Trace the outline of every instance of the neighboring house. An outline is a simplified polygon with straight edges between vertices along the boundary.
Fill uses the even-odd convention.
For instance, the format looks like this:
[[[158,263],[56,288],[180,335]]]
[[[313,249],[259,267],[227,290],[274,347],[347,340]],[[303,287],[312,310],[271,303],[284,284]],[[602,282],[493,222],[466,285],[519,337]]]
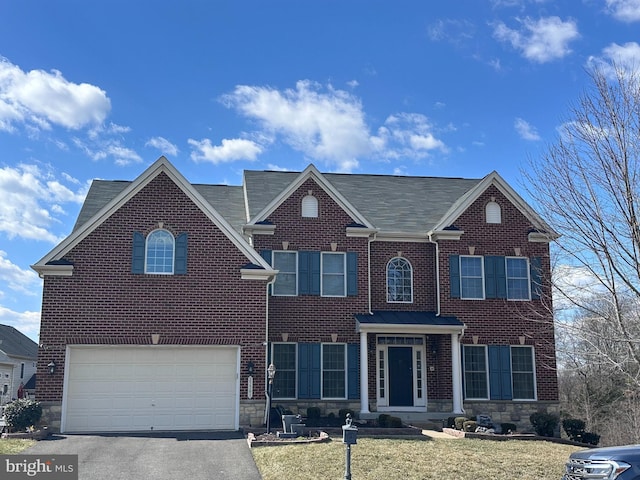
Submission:
[[[5,325],[0,325],[0,405],[3,405],[12,400],[18,398],[18,390],[21,383],[24,385],[28,383],[35,374],[36,370],[38,354],[38,344],[23,334],[13,327]]]
[[[550,290],[549,242],[556,234],[495,171],[481,179],[414,177],[321,173],[312,165],[302,172],[245,171],[243,186],[192,185],[163,156],[132,182],[94,181],[71,234],[33,267],[44,279],[37,395],[50,425],[68,432],[202,429],[229,429],[264,423],[266,367],[274,363],[273,403],[304,414],[308,406],[318,406],[326,413],[349,407],[365,418],[388,411],[417,421],[457,414],[490,414],[496,421],[528,424],[529,413],[559,409]]]

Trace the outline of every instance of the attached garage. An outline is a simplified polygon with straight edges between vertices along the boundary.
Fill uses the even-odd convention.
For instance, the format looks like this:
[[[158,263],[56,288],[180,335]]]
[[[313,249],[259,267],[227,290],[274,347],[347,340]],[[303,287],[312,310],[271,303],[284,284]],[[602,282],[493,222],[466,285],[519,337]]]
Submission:
[[[68,346],[61,428],[62,432],[107,432],[230,429],[238,429],[239,389],[239,348],[214,346],[155,346]]]

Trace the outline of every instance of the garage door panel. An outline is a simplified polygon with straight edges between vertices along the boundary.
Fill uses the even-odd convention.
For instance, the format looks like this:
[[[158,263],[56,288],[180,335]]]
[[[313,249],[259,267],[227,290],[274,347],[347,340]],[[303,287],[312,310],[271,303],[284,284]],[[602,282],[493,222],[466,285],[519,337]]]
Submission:
[[[220,347],[122,347],[114,348],[92,347],[71,347],[70,351],[67,386],[65,390],[65,414],[63,427],[65,431],[122,431],[161,430],[229,429],[237,428],[236,422],[238,405],[237,390],[238,348]]]

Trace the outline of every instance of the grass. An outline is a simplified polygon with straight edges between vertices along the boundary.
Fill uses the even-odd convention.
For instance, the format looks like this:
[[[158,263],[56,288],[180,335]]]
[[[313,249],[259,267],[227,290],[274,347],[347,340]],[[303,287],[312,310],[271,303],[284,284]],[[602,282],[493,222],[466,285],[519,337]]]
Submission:
[[[35,443],[37,443],[33,440],[19,439],[2,439],[0,442],[0,454],[16,454],[21,452]]]
[[[543,441],[494,441],[474,439],[455,440],[437,439],[427,441],[391,439],[372,439],[362,438],[351,449],[351,472],[354,479],[363,480],[425,480],[429,479],[484,480],[557,480],[562,477],[564,465],[570,453],[580,448]],[[344,477],[346,448],[340,440],[324,444],[294,445],[252,448],[252,453],[264,480],[280,480],[285,477],[289,480],[314,478],[339,479]]]

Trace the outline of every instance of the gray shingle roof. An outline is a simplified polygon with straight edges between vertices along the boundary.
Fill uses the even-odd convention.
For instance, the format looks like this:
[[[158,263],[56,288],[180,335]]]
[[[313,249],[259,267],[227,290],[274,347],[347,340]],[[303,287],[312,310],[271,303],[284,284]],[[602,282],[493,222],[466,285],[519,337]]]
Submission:
[[[31,359],[36,359],[38,355],[38,344],[17,330],[13,327],[5,325],[0,325],[0,350],[9,356],[14,356],[23,357]]]
[[[437,223],[458,199],[481,181],[476,179],[350,174],[323,174],[326,179],[337,190],[375,227],[383,231],[396,232],[427,232]],[[245,171],[244,177],[250,218],[255,216],[300,175],[296,172],[256,171]],[[239,233],[247,220],[243,187],[237,186],[195,184],[196,189]],[[124,190],[132,182],[94,180],[74,226],[74,230],[86,222],[111,200]]]

